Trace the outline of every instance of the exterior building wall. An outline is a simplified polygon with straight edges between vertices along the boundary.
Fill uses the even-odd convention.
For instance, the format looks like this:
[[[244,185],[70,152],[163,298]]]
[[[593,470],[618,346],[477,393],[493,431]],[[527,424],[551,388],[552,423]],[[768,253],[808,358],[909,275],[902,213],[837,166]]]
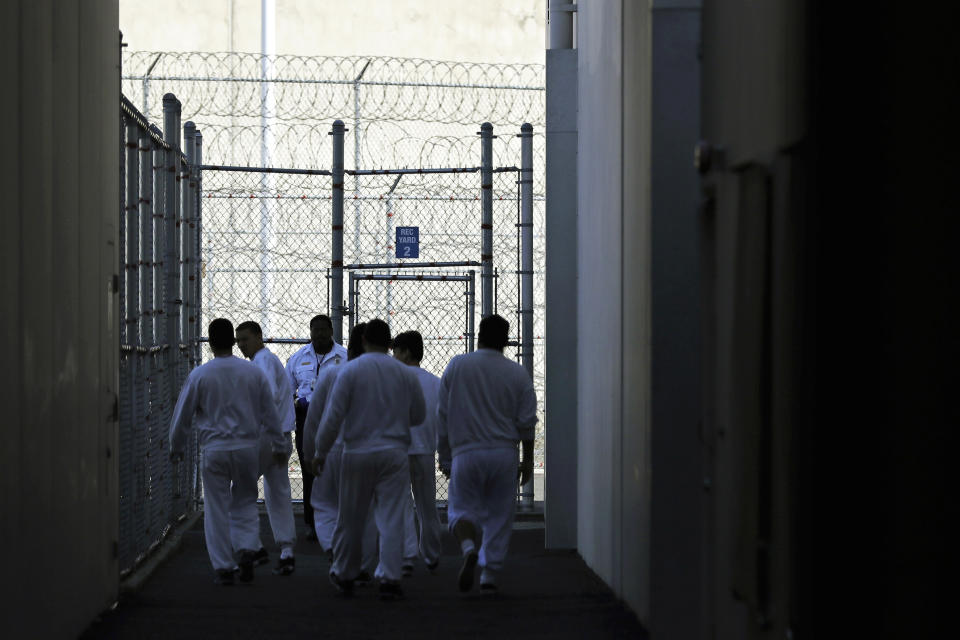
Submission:
[[[330,56],[364,55],[483,62],[543,62],[546,0],[531,0],[522,3],[500,0],[477,2],[438,0],[359,0],[347,3],[319,2],[312,0],[275,0],[276,50],[277,55]],[[259,52],[261,48],[261,0],[212,0],[199,3],[192,0],[175,0],[159,3],[143,0],[120,0],[120,27],[133,50],[141,51]]]
[[[3,312],[0,327],[4,342],[0,463],[0,515],[0,548],[5,549],[4,576],[12,579],[5,585],[0,614],[7,637],[74,637],[117,598],[117,430],[114,412],[117,389],[118,319],[114,281],[118,271],[117,228],[119,205],[119,44],[117,2],[61,3],[50,0],[24,0],[4,3],[0,19],[1,75],[13,90],[0,103],[2,121],[10,124],[0,172],[0,190],[3,194],[2,275]]]

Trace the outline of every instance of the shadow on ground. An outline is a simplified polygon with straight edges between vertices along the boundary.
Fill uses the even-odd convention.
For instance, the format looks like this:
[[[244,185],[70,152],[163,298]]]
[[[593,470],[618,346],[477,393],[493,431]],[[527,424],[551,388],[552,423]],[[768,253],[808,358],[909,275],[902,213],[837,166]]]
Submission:
[[[354,598],[342,598],[327,581],[328,564],[316,542],[298,540],[296,573],[287,577],[272,576],[270,570],[277,557],[265,516],[261,516],[261,536],[271,554],[270,564],[257,567],[253,583],[223,587],[214,585],[203,537],[202,519],[184,534],[181,550],[162,565],[138,592],[124,595],[114,610],[104,613],[80,638],[345,638],[647,638],[637,619],[589,569],[576,553],[543,550],[543,524],[519,522],[511,540],[510,558],[501,580],[501,594],[481,597],[476,587],[465,595],[455,589],[461,560],[453,537],[445,533],[444,554],[437,572],[431,575],[421,563],[411,577],[403,579],[404,600],[383,603],[376,596],[376,587],[358,588]]]

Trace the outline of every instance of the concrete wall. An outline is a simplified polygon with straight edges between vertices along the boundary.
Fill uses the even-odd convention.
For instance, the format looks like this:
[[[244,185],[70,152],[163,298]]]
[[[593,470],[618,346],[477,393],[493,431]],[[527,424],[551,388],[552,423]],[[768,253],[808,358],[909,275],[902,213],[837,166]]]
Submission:
[[[22,0],[4,3],[0,20],[0,69],[8,90],[0,103],[0,120],[8,126],[0,174],[0,191],[3,195],[2,288],[4,311],[0,319],[3,343],[0,472],[0,546],[4,551],[4,595],[0,602],[0,619],[5,637],[74,637],[117,597],[117,431],[112,417],[117,386],[118,319],[113,282],[118,266],[116,222],[119,214],[119,52],[117,2],[78,3],[47,0]]]
[[[656,638],[691,637],[698,633],[701,579],[701,477],[698,438],[699,406],[697,176],[691,162],[699,124],[699,2],[582,2],[578,4],[578,296],[578,536],[578,550],[587,562],[634,610]]]
[[[516,63],[520,62],[543,63],[546,0],[487,0],[483,2],[439,0],[360,0],[344,3],[308,0],[276,0],[276,54],[345,56],[356,55],[410,57],[440,60]],[[260,52],[261,0],[172,0],[161,2],[154,0],[120,0],[120,26],[134,51],[157,51]]]

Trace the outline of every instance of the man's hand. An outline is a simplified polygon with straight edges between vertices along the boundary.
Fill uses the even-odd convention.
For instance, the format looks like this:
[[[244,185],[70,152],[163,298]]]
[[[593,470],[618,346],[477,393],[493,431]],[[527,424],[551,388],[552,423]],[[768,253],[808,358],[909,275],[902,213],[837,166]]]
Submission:
[[[184,456],[183,452],[177,451],[171,451],[169,454],[169,459],[171,463],[178,463],[182,461]]]
[[[532,459],[526,459],[521,462],[518,470],[519,482],[521,486],[525,485],[533,476],[533,463]]]

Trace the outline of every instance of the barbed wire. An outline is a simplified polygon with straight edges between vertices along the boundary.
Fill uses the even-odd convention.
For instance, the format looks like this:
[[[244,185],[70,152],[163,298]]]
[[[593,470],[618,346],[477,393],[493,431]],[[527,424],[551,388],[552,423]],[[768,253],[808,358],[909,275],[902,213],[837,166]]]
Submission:
[[[346,124],[344,165],[347,170],[415,168],[477,168],[480,164],[479,124],[494,124],[493,165],[507,169],[520,164],[520,125],[526,121],[534,125],[534,380],[541,408],[535,448],[538,466],[544,463],[544,252],[545,116],[544,66],[532,64],[487,64],[376,57],[335,57],[265,56],[245,53],[123,52],[122,90],[151,121],[162,122],[162,94],[174,93],[183,105],[182,121],[192,120],[203,134],[203,160],[206,165],[259,166],[327,170],[332,162],[331,122],[338,119]],[[203,323],[216,316],[260,321],[268,338],[305,337],[311,315],[329,309],[327,271],[330,265],[331,183],[330,176],[203,171]],[[418,225],[427,260],[480,259],[480,173],[346,176],[344,183],[344,263],[393,262],[393,230],[400,225]],[[444,360],[464,346],[462,293],[447,295],[438,286],[422,287],[373,282],[363,284],[363,312],[392,319],[397,329],[420,328],[437,354],[431,365],[441,374]],[[519,333],[519,196],[516,171],[494,174],[494,253],[497,311],[511,322],[511,340]],[[275,345],[274,351],[285,361],[296,348],[290,345]]]

